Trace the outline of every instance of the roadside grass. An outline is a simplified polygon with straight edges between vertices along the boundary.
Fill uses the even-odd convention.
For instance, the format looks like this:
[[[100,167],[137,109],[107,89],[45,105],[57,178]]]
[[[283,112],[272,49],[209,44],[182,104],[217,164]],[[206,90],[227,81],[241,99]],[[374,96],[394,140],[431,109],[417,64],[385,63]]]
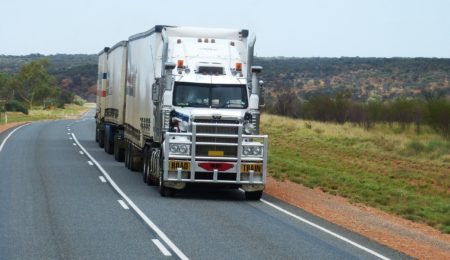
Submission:
[[[59,108],[55,108],[47,110],[42,109],[42,107],[35,107],[29,111],[28,116],[20,112],[7,112],[8,123],[17,122],[35,121],[44,120],[53,120],[57,119],[72,118],[81,115],[89,110],[89,106],[80,106],[72,104],[65,105],[64,109]],[[0,120],[0,124],[5,123],[5,114],[1,112]]]
[[[272,115],[263,115],[261,119],[261,132],[269,135],[269,174],[276,179],[287,179],[311,188],[319,188],[328,193],[345,197],[354,202],[366,204],[414,221],[425,223],[446,233],[450,233],[450,144],[424,125],[418,135],[413,127],[404,127],[397,125],[380,124],[369,130],[348,124],[343,125],[291,119]]]

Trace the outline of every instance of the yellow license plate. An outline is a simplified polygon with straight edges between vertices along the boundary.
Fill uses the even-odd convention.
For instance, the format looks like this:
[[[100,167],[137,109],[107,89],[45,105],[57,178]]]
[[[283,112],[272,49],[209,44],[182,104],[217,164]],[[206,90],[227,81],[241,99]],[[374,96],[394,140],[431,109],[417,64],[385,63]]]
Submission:
[[[169,171],[177,171],[179,167],[180,169],[181,167],[182,171],[190,171],[190,162],[188,161],[169,161]]]
[[[255,172],[261,173],[262,171],[262,164],[241,164],[241,173],[247,173],[251,171],[249,170],[253,170]]]
[[[212,150],[208,151],[208,156],[215,157],[223,157],[224,155],[224,151],[217,151]]]

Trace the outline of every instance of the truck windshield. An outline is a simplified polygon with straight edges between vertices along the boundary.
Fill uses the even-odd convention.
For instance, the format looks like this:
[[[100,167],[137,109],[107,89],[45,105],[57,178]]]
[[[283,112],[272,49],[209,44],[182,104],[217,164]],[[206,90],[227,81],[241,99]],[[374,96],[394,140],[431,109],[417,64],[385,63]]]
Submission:
[[[247,108],[247,94],[246,85],[230,85],[208,84],[186,83],[176,83],[174,87],[173,106],[190,107],[201,107],[224,108]]]

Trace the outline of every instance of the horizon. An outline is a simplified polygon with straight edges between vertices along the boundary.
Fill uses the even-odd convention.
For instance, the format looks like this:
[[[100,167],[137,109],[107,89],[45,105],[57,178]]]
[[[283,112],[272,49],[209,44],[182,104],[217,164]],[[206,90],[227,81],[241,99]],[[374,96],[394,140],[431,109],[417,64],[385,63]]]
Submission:
[[[244,28],[257,36],[255,55],[261,57],[361,57],[450,58],[450,35],[447,30],[450,26],[450,17],[447,13],[450,8],[450,1],[440,0],[423,1],[419,0],[389,0],[369,1],[347,0],[336,1],[328,0],[319,0],[312,2],[304,0],[294,2],[285,0],[275,1],[257,0],[245,1],[231,0],[216,6],[205,0],[194,0],[188,4],[175,0],[170,12],[163,12],[169,5],[162,3],[153,3],[143,0],[131,0],[125,3],[117,0],[80,1],[72,2],[53,0],[32,1],[28,0],[16,0],[3,3],[0,19],[0,34],[4,40],[0,44],[0,52],[6,55],[21,56],[33,53],[52,55],[59,53],[76,54],[95,54],[105,46],[110,46],[137,33],[145,31],[157,24],[167,24],[183,26],[233,28]]]
[[[257,58],[281,59],[342,59],[346,58],[361,59],[446,59],[450,60],[450,57],[399,57],[401,56],[386,57],[352,56],[342,56],[338,57],[324,56],[312,56],[308,57],[290,56],[254,56]],[[99,54],[93,53],[59,53],[51,54],[33,53],[28,54],[20,55],[0,54],[1,57],[16,57],[39,56],[47,57],[51,56],[64,55],[70,56],[71,55],[75,56],[78,55],[84,55],[89,56],[93,55],[97,56]]]

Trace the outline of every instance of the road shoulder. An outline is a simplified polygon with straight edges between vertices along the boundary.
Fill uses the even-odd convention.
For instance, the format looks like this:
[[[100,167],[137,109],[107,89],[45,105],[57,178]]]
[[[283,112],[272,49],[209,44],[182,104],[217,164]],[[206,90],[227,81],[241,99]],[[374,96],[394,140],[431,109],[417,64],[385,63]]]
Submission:
[[[345,228],[381,243],[416,258],[444,259],[450,255],[450,235],[444,234],[424,224],[416,223],[361,204],[355,204],[344,198],[325,193],[318,189],[312,189],[287,181],[279,181],[269,177],[265,192],[272,196]]]

